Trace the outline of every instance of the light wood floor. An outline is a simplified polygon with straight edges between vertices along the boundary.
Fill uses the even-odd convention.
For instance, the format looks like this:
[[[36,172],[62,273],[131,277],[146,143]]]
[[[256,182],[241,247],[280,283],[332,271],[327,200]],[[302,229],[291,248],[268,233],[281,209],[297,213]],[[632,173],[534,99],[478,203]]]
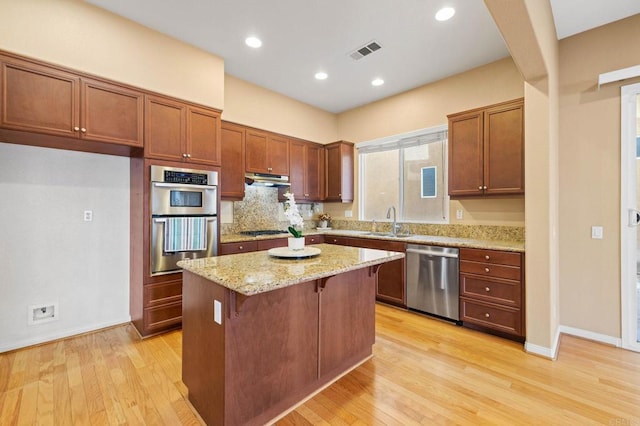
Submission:
[[[384,306],[377,306],[377,337],[373,358],[304,404],[280,421],[277,425],[332,425],[491,424],[580,425],[595,424],[640,426],[640,354],[566,336],[562,338],[558,360],[554,362],[524,353],[522,345]],[[201,424],[186,401],[187,390],[181,381],[181,333],[177,331],[140,341],[129,325],[0,355],[0,425],[58,424],[63,425],[149,424],[154,425]]]

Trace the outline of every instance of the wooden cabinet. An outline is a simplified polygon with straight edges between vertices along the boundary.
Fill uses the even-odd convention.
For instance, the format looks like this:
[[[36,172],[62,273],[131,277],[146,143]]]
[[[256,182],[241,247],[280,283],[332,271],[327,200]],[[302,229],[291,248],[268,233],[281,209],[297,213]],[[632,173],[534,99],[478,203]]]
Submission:
[[[481,329],[518,340],[524,340],[525,334],[524,295],[524,269],[523,254],[515,252],[460,248],[460,314],[463,325]]]
[[[223,121],[221,125],[221,162],[220,185],[221,200],[243,200],[245,193],[245,182],[245,127]]]
[[[246,133],[246,160],[245,164],[247,172],[274,174],[277,175],[289,175],[289,141],[286,137],[279,135],[254,129],[247,128]]]
[[[145,103],[145,140],[144,153],[145,157],[171,161],[176,161],[212,165],[220,165],[221,150],[220,141],[220,113],[215,110],[194,106],[174,99],[151,95],[147,95]]]
[[[323,234],[318,234],[316,235],[309,235],[305,236],[305,244],[307,245],[320,244],[325,242],[325,238]]]
[[[325,200],[328,202],[352,202],[354,198],[353,179],[354,157],[354,147],[352,143],[343,141],[339,141],[326,145],[326,167],[325,171],[326,179],[326,195]]]
[[[289,190],[293,193],[297,202],[310,202],[323,200],[324,196],[324,146],[309,142],[297,140],[290,140],[290,152],[289,175],[291,186]]]
[[[524,99],[517,99],[512,101],[450,115],[448,116],[449,124],[449,174],[448,181],[449,195],[454,197],[493,195],[524,194]]]
[[[241,241],[243,242],[227,243],[221,243],[219,247],[219,255],[235,254],[240,253],[246,252],[250,252],[258,250],[257,241]]]
[[[70,138],[136,147],[143,147],[143,93],[118,85],[88,78],[51,66],[7,56],[0,56],[1,69],[1,109],[0,126],[4,128]]]
[[[406,307],[406,288],[405,265],[405,258],[385,263],[379,266],[376,283],[376,299],[380,301],[402,307]],[[372,239],[368,238],[360,238],[325,235],[325,243],[383,250],[395,251],[404,253],[406,250],[406,246],[405,242]]]

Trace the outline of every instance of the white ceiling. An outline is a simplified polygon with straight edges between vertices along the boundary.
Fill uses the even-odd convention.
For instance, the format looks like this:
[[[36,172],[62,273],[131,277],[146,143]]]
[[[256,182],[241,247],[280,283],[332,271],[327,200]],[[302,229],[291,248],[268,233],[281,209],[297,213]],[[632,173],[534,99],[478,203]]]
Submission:
[[[387,97],[509,56],[505,44],[482,0],[145,0],[84,0],[222,57],[225,62],[226,73],[325,110],[337,113]],[[640,0],[551,0],[558,35],[563,38],[640,12]],[[382,49],[357,61],[348,56],[351,52],[373,40],[382,45]],[[433,18],[437,10],[444,5],[456,7],[456,14],[449,22],[438,22]],[[263,46],[256,50],[246,46],[243,39],[253,34],[263,40]],[[313,74],[321,70],[329,74],[329,79],[317,81]],[[370,81],[379,77],[385,80],[384,86],[373,87]]]

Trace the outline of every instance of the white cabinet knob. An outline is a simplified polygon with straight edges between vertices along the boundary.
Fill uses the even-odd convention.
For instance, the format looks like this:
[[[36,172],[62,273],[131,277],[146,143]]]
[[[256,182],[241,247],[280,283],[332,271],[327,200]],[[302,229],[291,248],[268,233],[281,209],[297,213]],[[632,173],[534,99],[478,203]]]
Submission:
[[[478,189],[481,190],[484,188],[481,186],[479,186]]]
[[[86,128],[81,128],[81,132],[84,133],[86,133]]]
[[[489,313],[485,313],[485,317],[488,318],[490,317],[490,314]]]
[[[485,287],[485,291],[488,292],[490,292],[490,287]]]
[[[489,268],[485,268],[485,272],[489,273],[488,272],[490,271]]]
[[[485,255],[485,259],[488,260],[490,259],[490,256],[489,255]]]
[[[76,126],[72,129],[77,132],[78,130],[79,132],[80,128]]]

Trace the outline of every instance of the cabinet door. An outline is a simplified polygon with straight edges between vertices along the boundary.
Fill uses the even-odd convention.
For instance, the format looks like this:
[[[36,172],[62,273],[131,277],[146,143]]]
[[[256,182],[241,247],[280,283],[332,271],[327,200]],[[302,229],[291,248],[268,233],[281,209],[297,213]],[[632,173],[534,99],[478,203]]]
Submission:
[[[221,157],[220,134],[220,114],[216,111],[190,106],[187,108],[187,148],[186,150],[188,162],[195,162],[210,165],[220,165]]]
[[[252,129],[246,129],[246,172],[268,173],[267,168],[267,151],[268,135],[266,132],[262,132]]]
[[[450,196],[475,195],[483,195],[483,115],[482,110],[449,118],[449,164],[448,191]]]
[[[291,186],[290,186],[289,191],[294,194],[296,200],[301,201],[307,199],[306,192],[306,170],[307,170],[305,157],[306,143],[299,141],[290,141],[290,168],[289,177]]]
[[[143,124],[144,98],[142,93],[114,85],[90,80],[82,79],[82,89],[81,93],[82,105],[81,128],[81,138],[138,147],[143,147]]]
[[[61,136],[79,137],[79,114],[80,84],[78,76],[13,58],[0,57],[2,64],[2,86],[0,91],[2,95],[2,103],[0,123],[1,127]]]
[[[186,157],[186,151],[184,144],[186,137],[186,105],[168,99],[151,96],[146,96],[145,123],[145,140],[144,153],[145,157],[177,161],[183,161]]]
[[[519,102],[488,109],[484,114],[484,178],[485,194],[524,194],[524,122],[523,101]]]
[[[244,182],[245,168],[245,128],[231,123],[222,122],[221,127],[221,170],[220,177],[221,197],[225,200],[243,200],[245,193],[245,186]]]
[[[354,159],[353,148],[353,144],[342,142],[338,142],[326,145],[326,180],[327,184],[326,191],[326,201],[345,202],[349,202],[353,201],[353,163]]]
[[[288,138],[275,135],[269,135],[267,147],[267,155],[268,163],[267,172],[270,173],[280,175],[289,175],[289,142]]]
[[[307,144],[306,148],[305,165],[305,198],[311,201],[320,201],[323,199],[324,191],[324,149],[322,146],[314,144]]]

